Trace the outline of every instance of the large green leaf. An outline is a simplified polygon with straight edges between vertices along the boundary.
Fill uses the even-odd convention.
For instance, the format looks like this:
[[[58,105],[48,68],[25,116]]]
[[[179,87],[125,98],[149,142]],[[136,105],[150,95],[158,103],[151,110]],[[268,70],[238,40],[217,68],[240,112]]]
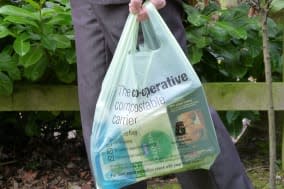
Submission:
[[[10,32],[9,31],[5,26],[1,25],[0,26],[0,38],[3,38],[9,35]]]
[[[242,133],[241,132],[241,131],[243,127],[243,119],[245,118],[249,120],[258,120],[259,118],[259,113],[255,111],[226,111],[228,112],[224,112],[225,114],[225,120],[224,118],[225,125],[228,125],[227,128],[231,136],[235,138]],[[222,117],[223,112],[222,111],[221,115]]]
[[[271,41],[269,45],[269,46],[271,61],[272,67],[271,65],[272,72],[276,73],[277,71],[280,75],[281,74],[283,69],[282,67],[283,65],[278,62],[281,62],[281,58],[282,52],[280,48],[279,49],[279,44],[277,42]]]
[[[248,69],[245,65],[240,62],[235,62],[237,63],[226,63],[225,67],[228,72],[232,75],[234,79],[239,79],[244,77],[248,71]]]
[[[56,41],[54,39],[51,35],[42,35],[41,38],[42,45],[47,49],[54,51],[55,51],[55,50],[57,46]]]
[[[187,14],[187,21],[195,26],[201,26],[208,22],[209,18],[206,16],[201,14],[198,10],[191,6],[187,5],[184,4],[184,9]]]
[[[211,14],[220,10],[220,6],[216,3],[214,2],[216,1],[213,1],[211,2],[201,10],[201,13],[208,16],[211,15],[213,15]]]
[[[248,50],[249,49],[243,48],[241,49],[240,50],[240,62],[248,67],[251,67],[252,68],[254,62],[254,58],[253,58]]]
[[[253,57],[254,58],[258,56],[258,55],[262,53],[262,40],[261,36],[258,35],[257,31],[249,31],[248,34],[248,36],[247,40],[244,41],[243,46],[245,48],[248,50],[249,56]]]
[[[12,58],[11,57],[7,50],[5,51],[4,49],[0,54],[0,62],[6,62],[11,61]]]
[[[74,65],[67,64],[63,62],[59,62],[55,65],[55,69],[57,77],[59,80],[65,83],[69,83],[74,82],[74,81],[76,77],[76,70],[74,69]]]
[[[206,22],[207,24],[208,18],[206,16],[199,14],[192,14],[187,17],[188,21],[190,21],[190,23],[196,26],[201,26],[205,24]]]
[[[2,72],[0,72],[0,95],[8,95],[12,94],[13,90],[13,85],[12,81],[7,75]]]
[[[240,134],[242,127],[242,117],[240,117],[240,112],[238,111],[227,111],[226,114],[226,120],[228,123],[228,130],[231,136],[235,138]]]
[[[18,67],[17,68],[17,63],[11,59],[7,60],[9,61],[4,61],[0,60],[0,71],[5,71],[9,76],[12,80],[20,80],[21,78],[21,73]]]
[[[57,27],[47,25],[43,25],[41,34],[45,35],[46,36],[51,36],[53,33],[58,32],[60,32],[58,30],[56,31],[55,32],[56,28]]]
[[[50,26],[51,25],[70,25],[72,20],[71,18],[71,14],[66,15],[62,14],[59,14],[59,15],[51,17],[49,18],[51,19],[47,22],[45,23]]]
[[[248,68],[241,62],[240,61],[240,51],[238,48],[234,48],[233,44],[228,44],[225,46],[219,46],[215,44],[212,46],[215,53],[216,58],[223,61],[220,62],[221,67],[225,69],[227,71],[226,72],[230,73],[233,78],[242,78],[247,72]]]
[[[203,27],[201,28],[197,28],[189,29],[189,33],[188,31],[186,35],[188,41],[190,42],[188,43],[193,43],[195,44],[197,48],[204,48],[209,45],[212,41],[213,40],[209,37],[207,37],[205,29]]]
[[[65,52],[64,52],[66,59],[69,64],[73,64],[76,63],[76,56],[75,49],[73,48],[69,48],[68,50],[67,48]]]
[[[208,27],[208,29],[209,33],[213,40],[218,40],[216,41],[228,43],[230,41],[231,37],[229,35],[228,31],[223,29],[223,28],[218,25],[214,24],[213,24]]]
[[[70,0],[58,0],[60,3],[66,5],[68,8],[69,3],[70,5]]]
[[[271,8],[272,12],[277,12],[283,9],[284,9],[284,1],[282,0],[273,0],[271,4]]]
[[[276,23],[270,18],[267,18],[268,32],[269,37],[271,38],[275,38],[279,32],[280,32],[278,27]]]
[[[39,16],[36,14],[30,11],[23,8],[18,7],[11,5],[6,5],[1,7],[0,8],[0,14],[5,15],[14,16],[23,17],[27,19],[38,20],[40,20]]]
[[[249,9],[249,8],[247,5],[243,4],[241,6],[224,11],[225,10],[221,11],[220,21],[223,21],[231,23],[234,27],[242,27],[242,28],[250,22],[251,18],[248,18],[247,14]]]
[[[50,21],[52,22],[56,21],[55,22],[59,21],[64,25],[70,22],[71,20],[71,11],[70,7],[63,7],[59,5],[56,3],[47,2],[46,5],[46,7],[41,9],[42,16],[45,20],[46,19],[52,18]],[[51,21],[52,19],[54,19],[54,21]],[[63,22],[61,22],[61,21],[65,21]]]
[[[13,44],[13,47],[15,51],[18,55],[23,56],[27,54],[29,52],[30,48],[30,42],[28,41],[23,40],[21,37],[17,37]]]
[[[198,48],[194,46],[192,46],[189,50],[189,59],[191,64],[195,64],[200,62],[202,57],[203,53],[202,49]]]
[[[53,34],[52,37],[53,39],[56,43],[56,47],[59,48],[67,48],[71,47],[71,40],[67,37],[64,35],[57,34]]]
[[[26,2],[30,4],[34,9],[39,10],[40,10],[40,4],[32,0],[23,0]]]
[[[39,28],[39,25],[34,21],[23,17],[17,16],[7,16],[4,20],[4,21],[8,21],[12,23],[18,24],[29,25],[33,26],[37,28]]]
[[[33,47],[26,55],[19,58],[19,62],[21,66],[22,65],[26,68],[37,63],[42,57],[44,52],[43,53],[43,49],[39,47]]]
[[[233,37],[239,39],[246,39],[247,37],[247,33],[245,29],[241,28],[233,27],[230,23],[226,22],[219,21],[221,22],[217,22],[216,25],[220,27],[220,28],[224,30]]]
[[[41,10],[41,14],[44,19],[48,19],[55,15],[56,14],[55,10],[49,7],[44,8],[46,7],[42,8]]]
[[[45,4],[46,0],[40,0],[40,3],[41,5]],[[68,1],[69,1],[70,0],[68,0]]]
[[[222,58],[223,62],[228,63],[235,63],[239,61],[239,58],[240,54],[239,49],[235,48],[234,49],[232,44],[229,44],[225,46],[221,46],[217,44],[212,44],[212,50],[215,54],[215,56],[218,60],[218,58]]]
[[[239,116],[240,112],[232,111],[228,111],[226,114],[226,119],[229,125],[231,125]]]
[[[32,81],[36,81],[40,79],[43,75],[44,74],[47,67],[48,63],[47,59],[44,57],[42,58],[41,58],[39,62],[36,64],[30,66],[26,68],[25,68],[24,72],[24,76],[28,79]]]

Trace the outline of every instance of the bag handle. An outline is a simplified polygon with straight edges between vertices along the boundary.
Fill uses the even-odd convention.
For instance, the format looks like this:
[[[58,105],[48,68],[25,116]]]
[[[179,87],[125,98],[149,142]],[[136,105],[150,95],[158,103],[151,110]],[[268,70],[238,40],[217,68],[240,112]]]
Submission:
[[[138,32],[139,24],[137,20],[137,16],[133,14],[129,14],[124,27],[113,57],[112,60],[117,60],[121,59],[126,56],[129,51],[135,50],[137,44]],[[118,71],[117,69],[122,67],[123,66],[119,64],[119,65],[109,67],[108,72],[113,75],[117,75]],[[116,61],[112,61],[111,63],[117,64]],[[125,48],[128,48],[126,51]]]
[[[137,45],[140,45],[140,49],[141,51],[145,50],[147,51],[156,50],[160,48],[162,44],[168,43],[168,37],[170,36],[171,32],[168,28],[168,27],[164,22],[154,5],[149,1],[148,1],[143,4],[143,5],[147,10],[147,11],[149,18],[147,20],[140,22],[141,27],[144,41],[142,44],[139,44],[138,37],[138,30],[137,31],[136,29],[134,33],[129,33],[128,38],[132,38],[131,41],[133,42],[130,50],[128,51],[131,53],[135,53],[137,49],[136,50]],[[139,29],[139,23],[138,25],[138,29]],[[130,15],[132,15],[131,12]]]
[[[172,34],[168,27],[154,5],[149,1],[148,1],[144,3],[145,8],[146,8],[149,19],[148,19],[151,24],[152,28],[153,26],[153,31],[157,40],[160,44],[161,48],[162,47],[166,44],[175,43],[174,45],[179,45],[175,38]]]
[[[159,40],[157,39],[156,34],[150,21],[148,20],[144,21],[141,24],[142,31],[144,40],[144,47],[145,47],[152,50],[158,49],[160,46],[161,45]]]

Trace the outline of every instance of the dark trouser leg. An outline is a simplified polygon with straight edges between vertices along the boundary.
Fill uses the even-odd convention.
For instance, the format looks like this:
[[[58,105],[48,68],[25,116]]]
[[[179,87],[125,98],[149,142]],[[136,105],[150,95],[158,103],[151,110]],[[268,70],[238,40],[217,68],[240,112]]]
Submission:
[[[235,146],[232,141],[230,136],[227,131],[219,117],[217,113],[214,109],[210,109],[216,132],[221,151],[219,155],[209,171],[203,170],[198,170],[177,174],[178,179],[181,184],[183,189],[193,188],[196,189],[251,189],[253,188],[249,179],[246,174],[246,173]]]
[[[126,186],[128,187],[124,187],[121,189],[147,189],[147,182],[146,181],[142,181],[140,182],[132,185]]]
[[[102,81],[104,76],[107,69],[106,61],[110,61],[108,57],[109,52],[107,52],[105,39],[98,22],[96,17],[93,12],[92,7],[87,0],[71,0],[72,10],[72,17],[75,31],[76,47],[77,64],[78,86],[79,100],[81,117],[83,136],[89,161],[90,161],[90,138],[95,107],[96,103],[100,90]]]

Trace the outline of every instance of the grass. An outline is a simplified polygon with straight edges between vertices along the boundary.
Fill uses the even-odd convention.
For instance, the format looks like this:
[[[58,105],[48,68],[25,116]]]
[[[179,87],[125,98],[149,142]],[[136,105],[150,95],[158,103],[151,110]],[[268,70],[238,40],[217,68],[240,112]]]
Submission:
[[[247,173],[254,187],[254,189],[269,189],[269,170],[267,167],[261,166],[258,166],[254,167],[247,169]],[[159,182],[155,183],[152,183],[148,184],[148,189],[181,189],[180,185],[176,182],[172,182],[168,183],[169,182],[161,183],[163,182]],[[276,189],[284,189],[284,171],[279,170],[277,171],[276,182]]]
[[[269,189],[269,172],[268,168],[260,167],[256,167],[254,170],[248,171],[248,175],[250,178],[255,188],[256,189]],[[276,182],[276,188],[279,189],[284,189],[284,171],[279,171],[281,170],[277,171]]]
[[[180,185],[177,183],[163,183],[161,184],[153,184],[148,187],[148,189],[181,189]]]

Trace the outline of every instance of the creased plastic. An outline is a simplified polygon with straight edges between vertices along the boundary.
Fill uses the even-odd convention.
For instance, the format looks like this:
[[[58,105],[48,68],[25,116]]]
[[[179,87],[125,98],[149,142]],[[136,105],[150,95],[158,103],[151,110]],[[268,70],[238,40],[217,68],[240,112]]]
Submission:
[[[102,85],[102,89],[96,107],[91,137],[91,154],[92,168],[98,189],[116,189],[153,177],[199,168],[208,169],[212,164],[219,152],[219,148],[215,132],[202,85],[197,75],[174,37],[155,8],[151,3],[145,3],[150,18],[146,21],[141,23],[144,41],[137,45],[139,24],[136,17],[130,14],[127,20],[112,61]]]

